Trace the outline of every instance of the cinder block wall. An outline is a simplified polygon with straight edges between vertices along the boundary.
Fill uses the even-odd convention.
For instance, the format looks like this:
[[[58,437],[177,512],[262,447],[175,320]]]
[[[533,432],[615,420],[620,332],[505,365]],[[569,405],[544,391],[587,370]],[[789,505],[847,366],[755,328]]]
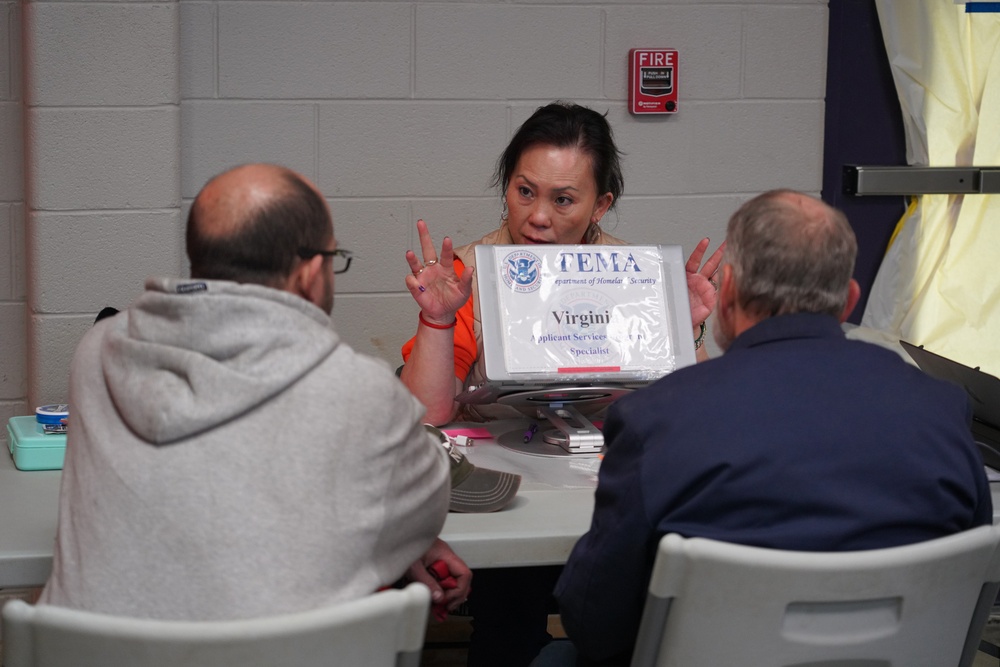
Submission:
[[[9,417],[25,413],[27,389],[26,268],[24,222],[25,218],[23,176],[22,107],[20,24],[19,4],[13,0],[0,0],[0,420],[5,426]],[[6,440],[6,428],[0,428],[0,439]]]
[[[689,250],[703,235],[722,240],[726,218],[740,203],[761,190],[782,186],[819,193],[821,180],[827,17],[827,2],[718,2],[423,2],[271,2],[264,0],[184,1],[176,2],[31,2],[24,25],[29,34],[30,183],[26,243],[13,230],[1,250],[14,259],[31,250],[27,338],[4,344],[3,365],[28,377],[28,404],[64,399],[67,367],[75,343],[102,305],[127,306],[149,273],[184,273],[183,215],[205,179],[241,161],[274,161],[300,171],[317,183],[330,201],[339,242],[357,254],[350,272],[338,277],[334,317],[339,331],[353,347],[399,365],[399,347],[416,329],[416,309],[403,286],[405,249],[414,247],[416,219],[427,219],[438,242],[447,233],[459,243],[475,240],[499,223],[499,197],[489,186],[495,160],[515,128],[540,104],[566,98],[607,112],[625,157],[625,196],[608,225],[615,234],[638,243],[677,243]],[[634,118],[626,111],[627,50],[634,47],[678,48],[680,112],[671,118]],[[18,153],[5,143],[0,191],[0,223],[16,231]],[[22,307],[14,268],[0,294],[14,311]],[[0,113],[16,114],[16,89],[8,82],[6,95]],[[8,0],[8,34],[18,33]]]
[[[179,5],[175,0],[152,2],[22,2],[23,14],[25,120],[26,124],[26,244],[28,285],[27,360],[29,405],[65,401],[69,361],[77,341],[105,304],[126,306],[141,288],[143,278],[150,273],[175,273],[183,268],[178,245],[180,225],[180,178]]]

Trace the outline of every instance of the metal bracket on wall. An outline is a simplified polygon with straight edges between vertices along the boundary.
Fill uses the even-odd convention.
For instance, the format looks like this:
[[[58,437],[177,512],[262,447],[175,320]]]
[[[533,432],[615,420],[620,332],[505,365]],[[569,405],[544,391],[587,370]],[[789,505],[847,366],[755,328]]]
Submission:
[[[843,194],[860,196],[946,194],[1000,194],[1000,167],[932,167],[843,165]]]

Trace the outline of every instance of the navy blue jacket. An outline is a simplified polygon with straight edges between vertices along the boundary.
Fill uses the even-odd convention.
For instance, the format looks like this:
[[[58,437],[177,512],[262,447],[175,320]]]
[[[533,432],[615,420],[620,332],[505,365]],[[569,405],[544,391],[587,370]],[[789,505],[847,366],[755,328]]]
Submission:
[[[597,662],[632,651],[658,541],[667,532],[764,547],[811,551],[863,550],[924,541],[992,522],[992,506],[982,461],[970,432],[971,411],[964,389],[929,377],[887,349],[846,338],[834,317],[796,314],[767,319],[741,334],[722,357],[674,372],[649,387],[619,399],[610,409],[603,429],[608,448],[601,467],[591,528],[575,546],[556,588],[563,625],[583,656]]]

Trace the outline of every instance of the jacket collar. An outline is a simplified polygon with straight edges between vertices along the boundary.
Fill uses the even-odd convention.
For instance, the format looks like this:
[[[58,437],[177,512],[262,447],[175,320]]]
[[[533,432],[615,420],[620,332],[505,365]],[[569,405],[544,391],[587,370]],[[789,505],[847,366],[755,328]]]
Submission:
[[[745,331],[735,339],[729,347],[729,351],[754,347],[760,345],[783,340],[811,338],[843,339],[845,335],[837,319],[831,315],[812,313],[794,313],[796,314],[781,315],[765,319]]]

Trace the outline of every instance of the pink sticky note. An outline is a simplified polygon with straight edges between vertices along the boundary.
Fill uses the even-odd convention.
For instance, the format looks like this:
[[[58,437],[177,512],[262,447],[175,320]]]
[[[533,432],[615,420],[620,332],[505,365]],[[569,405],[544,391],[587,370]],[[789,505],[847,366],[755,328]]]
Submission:
[[[456,435],[460,435],[476,439],[492,439],[493,437],[487,428],[480,427],[468,428],[443,429],[445,433],[455,436]]]

